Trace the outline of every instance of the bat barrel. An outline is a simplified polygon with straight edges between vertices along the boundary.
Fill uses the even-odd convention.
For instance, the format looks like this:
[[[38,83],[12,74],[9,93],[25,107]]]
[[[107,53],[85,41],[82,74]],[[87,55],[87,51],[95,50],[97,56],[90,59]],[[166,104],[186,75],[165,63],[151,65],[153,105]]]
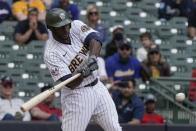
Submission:
[[[62,88],[66,85],[74,80],[80,76],[82,74],[78,73],[80,74],[77,74],[71,77],[55,86],[47,90],[46,90],[43,92],[35,96],[29,100],[21,106],[21,110],[24,112],[30,110],[30,109],[43,101],[49,96]]]

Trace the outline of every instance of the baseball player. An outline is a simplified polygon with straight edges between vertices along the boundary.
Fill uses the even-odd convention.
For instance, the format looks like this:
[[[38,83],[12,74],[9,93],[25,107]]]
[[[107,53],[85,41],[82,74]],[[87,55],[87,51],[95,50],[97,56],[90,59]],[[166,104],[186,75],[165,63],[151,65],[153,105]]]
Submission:
[[[96,76],[97,64],[97,58],[96,58],[99,54],[101,47],[101,43],[97,32],[82,22],[78,20],[71,21],[68,15],[65,11],[61,9],[56,8],[49,11],[46,16],[46,24],[49,31],[49,38],[45,45],[44,60],[55,82],[56,81],[63,81],[67,79],[77,73],[81,73],[81,76],[72,82],[62,89],[61,94],[61,99],[63,115],[62,126],[63,131],[85,131],[86,128],[90,120],[94,120],[98,124],[106,131],[122,131],[118,121],[118,117],[115,106],[112,99],[105,86],[98,80]]]

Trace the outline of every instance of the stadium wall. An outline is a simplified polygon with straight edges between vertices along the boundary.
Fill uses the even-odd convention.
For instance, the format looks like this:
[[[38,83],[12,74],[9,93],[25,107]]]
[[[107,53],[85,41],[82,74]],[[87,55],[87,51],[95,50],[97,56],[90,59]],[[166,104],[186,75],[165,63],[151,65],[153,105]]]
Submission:
[[[50,122],[0,122],[0,131],[61,131],[61,125],[60,123]],[[167,124],[163,125],[140,125],[134,126],[126,125],[122,125],[123,129],[123,131],[196,131],[196,125],[176,125]],[[103,131],[101,128],[96,125],[90,124],[92,125],[89,125],[86,131]]]

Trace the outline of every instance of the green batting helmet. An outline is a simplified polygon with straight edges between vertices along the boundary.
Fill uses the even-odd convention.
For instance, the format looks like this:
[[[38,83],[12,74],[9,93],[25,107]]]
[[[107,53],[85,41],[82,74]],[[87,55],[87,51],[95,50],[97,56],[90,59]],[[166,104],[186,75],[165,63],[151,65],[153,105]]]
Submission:
[[[71,21],[69,14],[62,9],[58,8],[54,8],[54,9],[49,10],[46,15],[46,24],[47,26],[56,27],[60,27],[68,24],[72,22]]]

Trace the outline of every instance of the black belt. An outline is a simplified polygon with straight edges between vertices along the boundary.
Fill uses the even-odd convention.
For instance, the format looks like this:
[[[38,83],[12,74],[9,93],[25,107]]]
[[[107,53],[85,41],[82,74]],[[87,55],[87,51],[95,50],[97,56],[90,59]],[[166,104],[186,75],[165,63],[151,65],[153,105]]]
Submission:
[[[84,86],[85,87],[94,86],[98,83],[98,79],[96,78],[93,82]]]

